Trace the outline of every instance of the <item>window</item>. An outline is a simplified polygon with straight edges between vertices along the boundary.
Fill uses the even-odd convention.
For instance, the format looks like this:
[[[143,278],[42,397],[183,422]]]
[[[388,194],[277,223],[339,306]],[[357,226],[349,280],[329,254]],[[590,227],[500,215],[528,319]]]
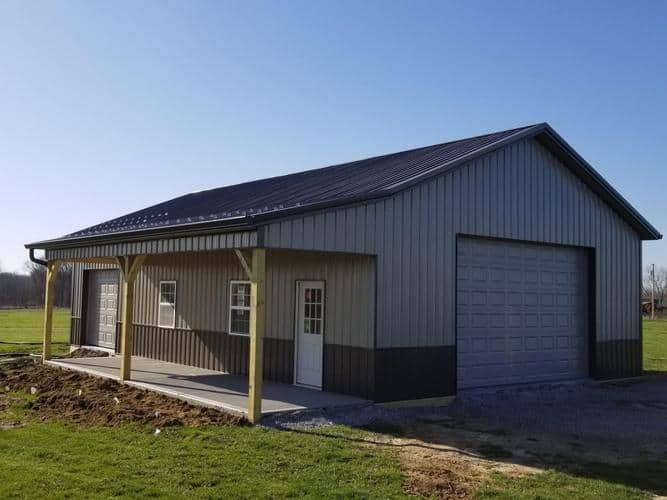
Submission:
[[[303,333],[307,334],[322,335],[322,320],[323,316],[322,311],[322,288],[308,287],[304,287],[303,290]]]
[[[175,328],[176,289],[176,281],[161,281],[160,284],[159,309],[158,314],[158,326],[168,328]]]
[[[229,335],[249,335],[250,331],[250,302],[251,298],[250,296],[251,284],[247,281],[230,281],[230,288],[229,317]]]

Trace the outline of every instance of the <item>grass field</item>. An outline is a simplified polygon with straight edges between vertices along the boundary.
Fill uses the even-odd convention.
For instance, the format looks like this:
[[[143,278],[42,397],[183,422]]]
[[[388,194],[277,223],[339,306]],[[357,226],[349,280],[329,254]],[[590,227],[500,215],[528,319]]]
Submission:
[[[405,477],[399,449],[358,443],[358,439],[365,431],[341,427],[318,433],[281,431],[257,427],[225,426],[198,428],[166,428],[157,436],[152,428],[136,425],[82,429],[59,422],[42,422],[30,418],[31,395],[0,392],[0,497],[69,497],[73,498],[118,497],[272,497],[298,496],[317,497],[404,498]],[[553,471],[516,478],[495,472],[471,493],[477,498],[542,498],[546,499],[595,498],[620,499],[649,497],[647,490],[660,491],[664,469],[663,465],[656,471],[644,466],[628,466],[618,470],[603,464],[587,464],[580,470],[571,472]],[[0,311],[0,340],[40,341],[42,312],[36,311]],[[645,367],[650,370],[667,371],[667,321],[646,321],[644,325]],[[54,341],[67,341],[69,326],[68,310],[57,310]],[[22,421],[20,428],[3,427],[2,422]],[[41,346],[32,346],[36,353]]]
[[[398,461],[385,450],[366,448],[346,440],[249,427],[224,426],[199,429],[187,428],[164,429],[158,437],[149,429],[131,425],[78,431],[61,424],[34,423],[19,429],[0,431],[0,497],[36,498],[41,497],[97,498],[102,497],[140,498],[153,497],[231,498],[312,497],[396,498],[402,496],[402,478]]]
[[[406,498],[405,481],[399,449],[359,443],[368,432],[342,427],[328,427],[325,432],[297,432],[245,426],[211,426],[203,428],[166,428],[157,436],[152,428],[128,424],[113,428],[77,428],[62,423],[29,421],[31,395],[8,393],[0,398],[15,398],[15,403],[0,411],[0,422],[22,420],[22,427],[4,429],[0,424],[0,498],[142,498],[146,497],[173,498],[270,498],[297,497],[320,498]],[[473,498],[542,499],[603,498],[611,500],[650,498],[645,490],[664,491],[664,468],[652,471],[644,467],[612,467],[601,464],[587,464],[583,470],[566,473],[552,470],[517,478],[496,472],[469,493]]]
[[[644,347],[644,370],[661,371],[667,372],[667,320],[644,320],[643,325]]]
[[[0,310],[0,341],[9,342],[15,341],[30,342],[42,342],[43,309],[15,309],[13,310]],[[70,309],[54,309],[53,342],[62,343],[53,345],[53,351],[55,355],[66,353],[70,347],[63,344],[69,342],[70,317]],[[0,343],[0,354],[14,352],[26,352],[41,353],[41,345],[16,345]]]

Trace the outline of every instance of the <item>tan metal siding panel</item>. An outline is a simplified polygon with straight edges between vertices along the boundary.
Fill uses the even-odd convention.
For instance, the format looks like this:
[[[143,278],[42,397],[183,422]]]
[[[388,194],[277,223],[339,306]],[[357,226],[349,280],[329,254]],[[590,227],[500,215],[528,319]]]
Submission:
[[[326,289],[325,343],[336,344],[358,347],[373,347],[374,315],[372,306],[374,299],[374,266],[372,257],[348,255],[315,254],[304,252],[282,252],[278,251],[267,254],[267,298],[272,298],[272,303],[267,303],[267,334],[276,338],[293,338],[295,286],[297,280],[325,280]]]
[[[286,251],[272,251],[267,257],[267,337],[292,340],[294,333],[294,304],[295,284],[297,280],[324,280],[326,284],[327,305],[325,342],[360,347],[372,347],[374,332],[374,266],[372,257]],[[139,273],[135,290],[135,324],[157,326],[159,281],[172,280],[177,281],[176,329],[184,330],[228,332],[228,293],[230,280],[246,280],[245,274],[233,252],[222,251],[156,256],[149,256]]]

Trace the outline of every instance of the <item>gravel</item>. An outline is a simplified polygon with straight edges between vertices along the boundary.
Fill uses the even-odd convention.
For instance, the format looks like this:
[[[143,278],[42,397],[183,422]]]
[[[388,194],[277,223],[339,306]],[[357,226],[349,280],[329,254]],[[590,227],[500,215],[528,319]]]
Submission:
[[[655,452],[655,447],[664,447],[667,454],[667,377],[655,377],[607,383],[589,381],[461,391],[451,405],[437,408],[423,407],[391,409],[378,405],[350,408],[307,411],[273,416],[263,419],[263,425],[279,428],[306,430],[330,425],[345,425],[357,427],[375,427],[397,425],[414,425],[420,422],[449,422],[448,425],[472,430],[523,435],[530,440],[576,440],[583,445],[604,445],[621,453],[624,448],[631,447],[634,451],[649,450]]]

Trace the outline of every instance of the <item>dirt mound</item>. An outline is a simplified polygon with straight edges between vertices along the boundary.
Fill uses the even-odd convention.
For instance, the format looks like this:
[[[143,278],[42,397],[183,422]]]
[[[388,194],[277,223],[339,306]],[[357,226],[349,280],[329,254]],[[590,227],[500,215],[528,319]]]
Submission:
[[[112,380],[99,378],[80,373],[34,363],[29,360],[16,360],[15,362],[0,364],[0,394],[6,390],[34,393],[37,399],[31,404],[32,415],[41,420],[58,420],[83,426],[114,426],[125,423],[139,423],[159,427],[184,425],[189,426],[198,426],[214,424],[232,424],[236,425],[246,423],[243,418],[211,409],[194,406],[182,401],[155,393],[124,385]]]
[[[109,353],[103,351],[93,350],[94,349],[79,348],[69,353],[69,354],[63,357],[68,358],[80,358],[101,357],[109,357]]]
[[[474,490],[482,481],[479,476],[471,474],[471,468],[455,461],[451,461],[439,456],[420,456],[416,457],[410,452],[403,452],[401,456],[402,467],[405,478],[404,488],[406,493],[426,498],[454,499],[463,498],[471,498]]]

